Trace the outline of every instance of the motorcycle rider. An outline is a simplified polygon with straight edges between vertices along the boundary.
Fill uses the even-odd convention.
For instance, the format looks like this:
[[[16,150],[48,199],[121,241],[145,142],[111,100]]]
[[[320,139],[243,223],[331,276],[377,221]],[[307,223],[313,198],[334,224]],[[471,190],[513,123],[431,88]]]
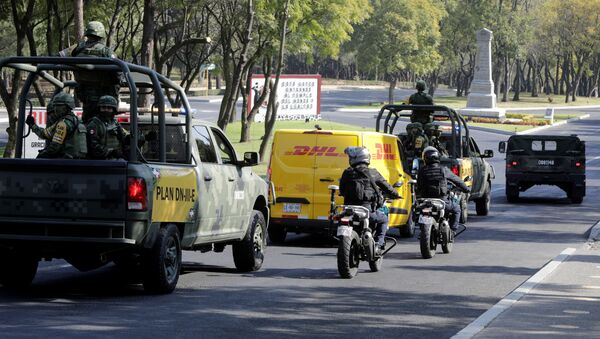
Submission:
[[[343,151],[348,155],[350,166],[344,171],[340,180],[339,190],[339,194],[344,197],[344,205],[356,205],[363,206],[370,210],[369,217],[369,222],[375,225],[375,232],[374,239],[377,245],[376,248],[377,253],[381,253],[385,247],[385,237],[388,227],[388,216],[378,209],[383,206],[384,201],[381,191],[386,196],[393,199],[397,199],[401,198],[397,191],[390,185],[376,169],[368,167],[370,163],[370,154],[367,148],[363,147],[348,147]]]
[[[429,146],[423,151],[423,159],[425,166],[421,167],[418,172],[416,193],[419,198],[435,198],[445,200],[445,212],[449,217],[450,228],[455,232],[457,231],[459,219],[461,212],[461,207],[449,198],[447,183],[448,180],[457,186],[460,190],[466,193],[470,192],[469,187],[457,176],[446,167],[440,165],[440,153],[435,147]]]

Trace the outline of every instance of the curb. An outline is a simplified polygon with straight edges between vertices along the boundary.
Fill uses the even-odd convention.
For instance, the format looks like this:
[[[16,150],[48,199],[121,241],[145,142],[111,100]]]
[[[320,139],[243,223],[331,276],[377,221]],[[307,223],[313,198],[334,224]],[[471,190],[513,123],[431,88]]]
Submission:
[[[574,248],[568,248],[564,250],[535,274],[489,309],[455,335],[450,339],[469,339],[476,335],[486,327],[502,313],[508,309],[526,295],[540,283],[562,263],[568,259],[577,250]]]
[[[549,128],[562,125],[575,121],[589,118],[591,114],[584,114],[584,115],[577,117],[565,120],[555,123],[551,125],[547,125],[534,128],[524,131],[515,134],[522,135],[528,134],[532,133]]]
[[[588,239],[588,243],[592,243],[598,241],[600,241],[600,221],[599,221],[591,228],[590,233]]]

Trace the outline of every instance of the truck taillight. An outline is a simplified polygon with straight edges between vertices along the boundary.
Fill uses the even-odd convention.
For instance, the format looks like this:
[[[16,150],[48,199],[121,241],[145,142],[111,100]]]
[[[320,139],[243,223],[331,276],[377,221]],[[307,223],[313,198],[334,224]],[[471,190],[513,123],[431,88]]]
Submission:
[[[146,210],[147,204],[147,192],[145,180],[143,178],[131,177],[128,180],[128,185],[127,204],[128,210],[132,210],[141,211]]]
[[[583,165],[583,163],[579,161],[575,162],[575,167],[577,168],[581,168]]]
[[[518,166],[519,163],[516,161],[512,161],[508,163],[507,164],[507,168],[515,167]]]
[[[459,165],[452,165],[451,168],[451,170],[455,175],[459,176],[460,172]]]

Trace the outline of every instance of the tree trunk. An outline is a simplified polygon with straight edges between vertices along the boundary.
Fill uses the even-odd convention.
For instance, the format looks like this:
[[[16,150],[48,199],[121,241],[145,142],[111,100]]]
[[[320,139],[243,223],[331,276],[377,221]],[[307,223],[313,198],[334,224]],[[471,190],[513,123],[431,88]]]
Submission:
[[[76,38],[77,40],[81,40],[83,39],[84,31],[84,5],[83,0],[73,0],[74,21],[75,27],[75,32]]]
[[[277,95],[277,89],[280,77],[282,71],[284,50],[285,48],[286,34],[290,0],[286,0],[281,20],[280,44],[278,54],[276,74],[274,85],[272,86],[267,109],[267,114],[265,120],[265,127],[266,132],[260,144],[259,152],[261,161],[265,158],[267,147],[268,146],[277,117],[278,105],[276,101]]]
[[[503,80],[504,86],[503,91],[502,102],[507,102],[508,100],[508,94],[510,85],[509,84],[509,69],[510,71],[509,64],[509,60],[508,55],[504,55],[504,82]]]
[[[395,74],[391,74],[390,77],[388,91],[388,103],[390,104],[394,104],[394,91],[396,87],[397,81],[397,77]]]
[[[558,95],[560,92],[559,86],[562,87],[561,83],[561,80],[559,79],[560,71],[559,73],[560,67],[560,56],[557,56],[555,72],[555,75],[553,83],[553,91],[554,95]]]
[[[516,73],[514,87],[514,95],[512,100],[515,101],[519,101],[520,99],[521,79],[521,75],[522,71],[521,66],[521,61],[518,57],[516,60]]]
[[[563,66],[563,76],[561,80],[561,91],[565,96],[565,103],[569,102],[571,87],[571,82],[569,81],[570,71],[570,57],[565,56]],[[566,91],[562,92],[562,83],[566,84]]]

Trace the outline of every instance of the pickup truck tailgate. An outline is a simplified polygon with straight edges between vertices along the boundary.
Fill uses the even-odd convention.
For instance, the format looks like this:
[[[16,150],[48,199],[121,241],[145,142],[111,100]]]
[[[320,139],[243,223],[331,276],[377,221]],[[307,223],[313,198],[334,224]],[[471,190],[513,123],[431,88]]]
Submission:
[[[126,220],[126,197],[127,163],[123,161],[102,161],[54,159],[50,160],[40,159],[0,159],[0,220],[45,218],[57,220]]]

